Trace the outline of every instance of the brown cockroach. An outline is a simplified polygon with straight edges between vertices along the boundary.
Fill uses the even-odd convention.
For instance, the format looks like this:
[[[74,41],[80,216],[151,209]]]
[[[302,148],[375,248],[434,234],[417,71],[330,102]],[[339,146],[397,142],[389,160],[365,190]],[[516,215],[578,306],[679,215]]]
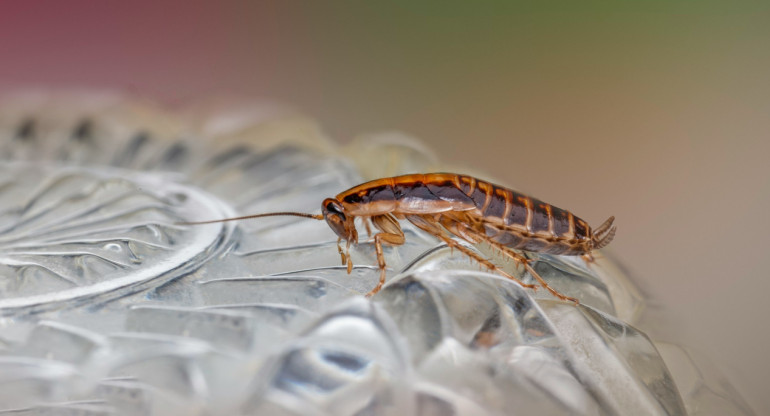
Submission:
[[[379,292],[386,280],[386,267],[382,245],[398,246],[406,241],[398,220],[406,220],[490,269],[498,272],[525,287],[536,289],[537,285],[527,284],[502,270],[487,259],[451,238],[453,236],[472,244],[485,243],[524,267],[544,288],[560,299],[580,303],[577,299],[565,296],[547,284],[529,264],[530,260],[515,250],[571,256],[580,255],[589,260],[593,250],[602,248],[611,242],[616,232],[612,216],[594,231],[587,223],[570,212],[506,188],[465,175],[446,173],[404,175],[374,180],[361,184],[323,201],[321,214],[279,212],[184,224],[202,224],[272,216],[295,216],[324,220],[338,236],[338,251],[349,274],[352,270],[349,248],[351,243],[358,244],[358,234],[354,222],[357,217],[362,218],[368,232],[370,221],[379,232],[373,237],[380,273],[379,283],[365,296],[369,297]],[[346,251],[339,245],[343,239],[347,242]]]

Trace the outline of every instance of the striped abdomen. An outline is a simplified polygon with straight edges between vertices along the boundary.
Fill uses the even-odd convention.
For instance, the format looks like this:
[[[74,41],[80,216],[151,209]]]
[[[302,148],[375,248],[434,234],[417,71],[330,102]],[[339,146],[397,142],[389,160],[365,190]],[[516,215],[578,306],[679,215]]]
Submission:
[[[476,208],[472,213],[483,221],[486,235],[493,240],[512,248],[530,251],[566,255],[579,255],[592,251],[592,234],[590,226],[583,220],[575,216],[570,212],[536,199],[501,186],[482,181],[469,176],[459,176],[459,188],[472,199]]]
[[[336,197],[344,206],[346,211],[355,216],[370,216],[387,214],[404,215],[429,215],[450,212],[460,212],[473,221],[473,227],[482,227],[486,237],[511,248],[537,252],[567,255],[580,255],[591,251],[591,230],[587,223],[569,212],[504,187],[479,180],[469,176],[443,173],[407,175],[380,179],[362,184],[340,194]]]

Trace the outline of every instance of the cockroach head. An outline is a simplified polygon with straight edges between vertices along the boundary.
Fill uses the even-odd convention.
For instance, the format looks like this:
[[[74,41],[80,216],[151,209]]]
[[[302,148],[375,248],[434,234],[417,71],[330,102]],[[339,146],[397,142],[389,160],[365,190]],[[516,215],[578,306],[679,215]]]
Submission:
[[[355,242],[357,239],[357,233],[354,224],[353,218],[346,215],[345,210],[341,203],[337,200],[332,198],[328,198],[323,202],[322,211],[322,215],[331,229],[342,239]]]

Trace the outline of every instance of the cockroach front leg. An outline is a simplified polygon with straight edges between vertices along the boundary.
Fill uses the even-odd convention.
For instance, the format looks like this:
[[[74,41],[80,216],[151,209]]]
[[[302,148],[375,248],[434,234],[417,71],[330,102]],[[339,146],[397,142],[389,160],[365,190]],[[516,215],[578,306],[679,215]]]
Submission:
[[[347,266],[347,274],[351,274],[352,273],[353,265],[350,255],[350,246],[351,242],[349,238],[346,243],[346,247],[344,255],[345,257],[345,262]]]
[[[380,216],[375,216],[371,218],[373,225],[382,233],[375,234],[374,239],[376,254],[380,271],[380,278],[376,287],[366,294],[366,297],[370,297],[380,291],[386,280],[386,264],[382,247],[383,243],[395,246],[404,244],[405,238],[403,231],[395,218],[389,215],[382,215]]]
[[[349,251],[350,247],[350,242],[348,239],[346,246],[346,250],[345,248],[344,252],[340,244],[342,239],[338,238],[337,244],[338,252],[341,257],[341,262],[343,266],[347,266],[347,272],[349,275],[352,271],[353,266],[352,261],[350,257]]]
[[[374,236],[376,254],[380,271],[380,277],[377,286],[367,293],[365,297],[370,297],[380,291],[384,284],[386,279],[386,265],[382,245],[384,243],[391,245],[400,245],[404,243],[405,239],[404,235],[381,233],[379,233]]]
[[[342,237],[338,238],[337,243],[338,253],[340,254],[341,258],[341,262],[343,266],[347,265],[347,258],[344,251],[343,250],[340,243],[341,243]]]

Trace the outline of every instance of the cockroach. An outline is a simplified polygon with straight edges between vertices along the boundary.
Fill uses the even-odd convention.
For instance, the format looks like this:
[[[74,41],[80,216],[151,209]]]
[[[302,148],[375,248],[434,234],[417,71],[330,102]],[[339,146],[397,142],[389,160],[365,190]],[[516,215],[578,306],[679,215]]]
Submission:
[[[370,297],[380,291],[386,280],[386,265],[383,253],[383,245],[399,246],[405,242],[405,236],[397,220],[405,220],[490,269],[496,271],[524,287],[536,289],[536,285],[525,283],[504,271],[482,256],[456,241],[454,237],[472,244],[486,243],[516,263],[523,265],[539,284],[559,299],[580,303],[577,299],[563,295],[549,285],[529,264],[530,259],[515,250],[560,255],[575,256],[580,255],[590,261],[592,251],[604,247],[613,240],[616,230],[611,216],[594,231],[587,223],[570,212],[510,189],[465,175],[448,173],[430,173],[405,175],[374,180],[356,186],[323,201],[320,215],[294,212],[276,212],[185,224],[202,224],[274,216],[294,216],[324,220],[338,236],[337,247],[348,274],[353,270],[349,251],[350,243],[358,244],[358,232],[353,220],[361,217],[368,232],[371,224],[379,231],[373,237],[380,274],[379,283],[365,296]],[[341,248],[342,239],[346,241],[346,250]]]

